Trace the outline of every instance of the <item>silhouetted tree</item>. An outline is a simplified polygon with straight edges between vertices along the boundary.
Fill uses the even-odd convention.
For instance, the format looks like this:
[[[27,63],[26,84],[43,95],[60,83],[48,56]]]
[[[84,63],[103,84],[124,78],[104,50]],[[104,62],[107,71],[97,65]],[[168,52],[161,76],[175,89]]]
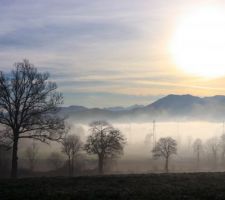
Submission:
[[[15,69],[9,74],[0,73],[0,122],[5,128],[9,130],[5,136],[12,141],[12,156],[11,177],[16,178],[17,176],[17,162],[18,158],[17,154],[18,148],[18,143],[20,139],[28,138],[38,140],[42,142],[46,142],[49,140],[59,141],[62,137],[61,131],[64,129],[64,121],[57,116],[56,113],[58,111],[57,106],[62,103],[62,95],[56,92],[57,87],[55,83],[48,81],[49,75],[48,73],[39,73],[35,67],[26,60],[15,64]]]
[[[90,130],[91,134],[88,137],[86,143],[84,147],[88,154],[93,154],[98,156],[98,169],[100,174],[104,173],[104,163],[105,163],[107,159],[114,159],[123,153],[123,149],[125,144],[125,139],[122,133],[117,129],[116,129],[106,121],[95,121],[90,124]]]
[[[53,169],[56,170],[60,168],[62,166],[63,162],[63,158],[61,154],[57,152],[53,152],[49,155],[48,160],[48,162]]]
[[[74,164],[76,157],[78,157],[80,150],[81,152],[82,147],[82,143],[79,136],[70,134],[72,135],[68,135],[63,139],[62,144],[62,152],[67,156],[68,160],[68,171],[70,176],[74,174]]]
[[[154,158],[158,158],[161,157],[165,159],[165,171],[168,172],[169,160],[170,156],[177,153],[177,143],[174,139],[170,137],[165,137],[167,138],[160,138],[158,142],[157,142],[155,147],[154,147],[152,151]]]
[[[213,138],[209,138],[206,142],[205,147],[212,159],[212,163],[215,170],[217,167],[218,157],[219,149],[220,145],[219,147],[219,139],[216,137],[211,137]]]
[[[193,150],[196,155],[196,160],[197,166],[199,169],[200,157],[203,150],[203,144],[201,139],[198,138],[194,141],[193,146]]]
[[[28,146],[25,152],[25,156],[27,157],[30,171],[33,171],[37,162],[38,154],[39,149],[36,143],[35,142],[34,140],[31,145],[32,146]]]

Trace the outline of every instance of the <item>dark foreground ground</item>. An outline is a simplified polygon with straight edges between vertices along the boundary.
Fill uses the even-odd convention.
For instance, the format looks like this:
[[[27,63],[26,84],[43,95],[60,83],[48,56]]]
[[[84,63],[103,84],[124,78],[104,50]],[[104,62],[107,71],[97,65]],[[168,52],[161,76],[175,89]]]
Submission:
[[[138,175],[131,175],[99,176],[87,177],[65,178],[56,177],[54,178],[29,178],[14,180],[6,179],[0,180],[0,200],[11,199],[21,200],[32,199],[39,199],[43,200],[47,199],[62,200],[75,199],[79,200],[86,199],[113,199],[117,200],[135,199],[139,200],[144,199],[165,200],[188,199],[192,200],[199,199],[209,200],[218,199],[225,199],[225,173],[195,173],[191,174],[160,174]]]

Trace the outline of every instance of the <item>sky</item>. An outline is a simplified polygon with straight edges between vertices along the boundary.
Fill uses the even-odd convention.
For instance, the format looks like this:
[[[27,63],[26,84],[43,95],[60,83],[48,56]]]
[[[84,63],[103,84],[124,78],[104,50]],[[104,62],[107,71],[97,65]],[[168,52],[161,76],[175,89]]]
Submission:
[[[41,71],[48,71],[51,75],[51,79],[58,84],[58,90],[64,94],[64,105],[81,105],[91,107],[126,106],[134,104],[148,104],[163,96],[170,94],[191,94],[201,96],[208,96],[220,94],[225,95],[224,75],[214,78],[195,76],[186,73],[178,67],[171,57],[169,47],[180,18],[193,9],[200,8],[206,4],[211,5],[215,3],[223,5],[223,1],[191,0],[172,0],[168,1],[162,0],[116,0],[112,1],[104,0],[94,1],[90,0],[0,0],[0,70],[7,71],[13,69],[13,64],[26,58]]]

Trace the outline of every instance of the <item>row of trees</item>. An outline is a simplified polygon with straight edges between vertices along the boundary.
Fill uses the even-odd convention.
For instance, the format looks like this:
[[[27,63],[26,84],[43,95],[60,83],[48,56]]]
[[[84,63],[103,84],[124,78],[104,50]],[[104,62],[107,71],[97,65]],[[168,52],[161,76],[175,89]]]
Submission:
[[[225,164],[225,134],[221,134],[220,138],[216,137],[209,138],[205,143],[199,138],[198,138],[194,141],[192,145],[193,149],[193,152],[196,158],[196,165],[198,169],[199,167],[204,154],[207,154],[208,158],[208,160],[212,162],[214,169],[216,169],[218,162],[220,156],[222,164]],[[152,151],[153,155],[153,157],[157,159],[157,158],[161,157],[165,159],[165,171],[168,172],[169,168],[169,158],[173,155],[177,153],[177,143],[174,139],[170,137],[165,137],[167,138],[161,138],[156,144]]]
[[[204,142],[200,139],[198,138],[194,141],[193,146],[193,151],[196,157],[196,163],[198,168],[205,153],[206,154],[208,155],[208,159],[212,161],[214,165],[214,168],[216,168],[219,160],[220,159],[222,164],[224,164],[225,162],[225,134],[223,134],[219,137],[214,137],[210,138]]]
[[[69,176],[73,176],[77,171],[75,173],[75,169],[79,169],[79,165],[82,161],[85,155],[84,154],[85,152],[91,156],[97,156],[98,160],[98,173],[101,174],[104,172],[104,166],[112,161],[116,159],[123,153],[123,149],[126,142],[124,137],[121,132],[106,121],[95,121],[90,124],[89,135],[84,144],[78,133],[75,129],[75,134],[71,128],[65,129],[65,135],[59,143],[61,147],[56,151],[52,152],[47,158],[47,162],[55,174],[67,170]],[[40,154],[40,147],[36,141],[32,140],[30,144],[24,144],[28,145],[23,152],[23,156],[25,162],[23,165],[28,167],[29,173],[34,172],[38,164],[41,159]]]
[[[74,135],[67,135],[67,129],[65,125],[65,119],[63,119],[56,113],[59,111],[59,107],[63,102],[62,94],[56,91],[57,87],[56,83],[49,81],[49,73],[39,73],[36,68],[26,60],[15,64],[15,69],[9,74],[0,73],[0,122],[1,126],[0,143],[0,148],[12,149],[11,175],[12,179],[17,177],[18,159],[18,147],[20,139],[28,139],[37,140],[41,142],[48,143],[51,141],[56,141],[61,143],[63,147],[63,151],[68,157],[68,162],[70,173],[72,173],[74,160],[81,147],[89,154],[94,154],[98,156],[99,164],[99,173],[103,173],[104,162],[108,159],[114,158],[121,154],[125,143],[125,139],[119,130],[115,128],[108,123],[103,121],[97,121],[90,124],[91,133],[83,147],[78,137]],[[36,155],[31,153],[34,152],[35,146],[32,146],[33,149],[28,149],[27,153],[32,169],[34,164],[35,156]]]
[[[62,145],[62,151],[68,158],[69,173],[73,175],[74,165],[74,160],[81,150],[85,150],[89,154],[98,156],[98,167],[99,173],[103,173],[105,163],[109,160],[116,159],[123,151],[126,140],[121,132],[105,121],[95,121],[90,124],[90,133],[85,144],[82,144],[78,136],[68,134],[68,129],[65,124],[65,119],[58,115],[59,107],[63,102],[63,98],[62,94],[56,91],[57,87],[56,83],[49,81],[49,73],[39,73],[36,68],[26,60],[15,64],[15,69],[8,74],[0,73],[0,149],[9,150],[10,148],[12,153],[11,166],[11,177],[16,179],[18,164],[18,150],[20,139],[30,139],[39,141],[45,143],[49,143],[52,141],[60,142]],[[165,170],[168,171],[169,159],[172,155],[177,153],[177,144],[174,139],[167,137],[159,140],[152,151],[154,158],[162,157],[165,158]],[[214,138],[209,140],[205,145],[212,154],[215,159],[215,164],[217,159],[219,150],[221,150],[221,154],[223,161],[225,156],[225,135],[222,135],[220,141],[223,141],[222,145]],[[198,164],[204,148],[201,140],[197,139],[192,146],[196,154]],[[30,163],[31,171],[33,167],[35,159],[35,143],[29,148],[26,153]],[[57,154],[52,154],[52,163],[58,166],[57,159]]]
[[[104,170],[104,166],[107,162],[107,161],[115,159],[119,157],[123,153],[123,149],[126,142],[125,138],[121,132],[106,121],[95,121],[90,124],[90,135],[88,136],[85,144],[82,144],[81,140],[80,140],[79,136],[75,135],[67,135],[62,141],[62,152],[65,153],[68,159],[67,163],[68,163],[69,174],[72,175],[74,172],[74,164],[75,160],[79,157],[79,153],[83,150],[87,152],[88,154],[92,155],[96,155],[98,158],[98,170],[99,174],[102,174]]]
[[[99,173],[103,173],[103,168],[104,164],[117,158],[121,154],[125,140],[122,135],[115,137],[110,134],[106,134],[108,138],[113,137],[111,141],[115,142],[107,146],[107,140],[98,139],[96,138],[100,138],[98,134],[100,134],[101,130],[99,126],[103,127],[104,125],[107,129],[112,126],[106,122],[102,121],[98,121],[90,124],[90,130],[91,134],[87,140],[86,144],[83,144],[78,136],[69,134],[63,139],[62,146],[62,151],[67,157],[67,163],[69,175],[73,175],[74,171],[74,163],[79,163],[82,157],[80,153],[84,150],[89,153],[98,155],[99,161]],[[215,169],[219,158],[221,158],[221,162],[224,166],[225,135],[223,134],[220,138],[216,137],[210,138],[203,143],[201,139],[198,138],[192,143],[193,151],[196,161],[192,164],[196,164],[198,170],[202,161],[203,163],[203,158],[207,158],[211,162],[214,169]],[[160,138],[153,149],[152,151],[154,159],[163,158],[165,161],[165,171],[168,172],[169,170],[169,161],[171,156],[177,153],[177,142],[173,138],[169,137]],[[32,145],[27,148],[26,153],[29,162],[30,170],[32,170],[36,156],[37,148],[33,142]],[[49,162],[53,167],[55,169],[59,169],[62,165],[62,158],[59,152],[53,152],[49,157]],[[114,149],[109,151],[107,150],[103,151],[103,148],[99,149],[103,145],[108,148],[112,145]],[[101,157],[100,150],[103,152],[107,152],[109,153],[102,154],[104,158]],[[98,148],[90,148],[90,144],[92,146],[98,146]],[[94,130],[98,129],[96,136]],[[115,145],[116,141],[120,145]],[[181,152],[182,156],[184,154]]]

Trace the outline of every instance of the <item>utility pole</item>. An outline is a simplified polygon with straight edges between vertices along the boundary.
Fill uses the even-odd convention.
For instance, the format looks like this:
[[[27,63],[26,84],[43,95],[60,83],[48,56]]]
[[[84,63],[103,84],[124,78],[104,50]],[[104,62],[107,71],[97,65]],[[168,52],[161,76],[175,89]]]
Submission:
[[[156,139],[157,141],[156,134],[156,124],[155,126],[156,123],[154,119],[153,121],[153,131],[152,129],[153,137],[153,148],[155,148],[156,144]]]
[[[177,140],[178,146],[182,146],[180,145],[181,141],[180,130],[180,123],[181,122],[177,121]],[[189,145],[188,143],[188,147],[189,149]]]
[[[131,126],[131,122],[130,122],[128,127],[128,131],[130,143],[131,145],[133,143],[132,130]]]

